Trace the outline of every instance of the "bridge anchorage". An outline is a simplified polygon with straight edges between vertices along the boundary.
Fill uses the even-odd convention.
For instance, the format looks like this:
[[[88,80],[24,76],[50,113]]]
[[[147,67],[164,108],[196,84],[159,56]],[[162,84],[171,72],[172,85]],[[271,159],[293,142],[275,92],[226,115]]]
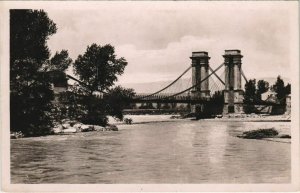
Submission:
[[[191,65],[178,77],[168,85],[161,89],[151,94],[136,95],[132,102],[137,103],[156,103],[159,108],[162,104],[166,104],[168,103],[176,107],[176,104],[188,104],[191,113],[202,116],[205,116],[213,114],[221,114],[225,115],[231,113],[243,113],[243,100],[242,75],[246,82],[247,80],[241,68],[242,62],[241,63],[242,56],[240,50],[225,50],[224,58],[224,62],[215,69],[211,69],[209,62],[210,58],[207,51],[192,52],[191,61]],[[178,90],[178,85],[182,85],[182,78],[191,68],[192,74],[190,78],[191,85],[185,85]],[[214,94],[217,92],[223,96],[224,96],[221,102],[220,101],[216,102]],[[220,77],[216,72],[224,66],[225,69]],[[217,80],[217,84],[214,80],[215,77]]]

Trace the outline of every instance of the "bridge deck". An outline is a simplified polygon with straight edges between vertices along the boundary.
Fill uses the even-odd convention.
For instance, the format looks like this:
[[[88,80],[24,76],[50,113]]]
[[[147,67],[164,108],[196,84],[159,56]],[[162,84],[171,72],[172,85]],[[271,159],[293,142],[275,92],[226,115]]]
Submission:
[[[168,97],[171,96],[172,96],[172,94],[156,95],[151,96],[144,94],[138,94],[133,97],[132,102],[145,102],[164,103],[204,103],[209,101],[209,99],[198,98],[192,97],[189,95],[180,95],[172,97]]]

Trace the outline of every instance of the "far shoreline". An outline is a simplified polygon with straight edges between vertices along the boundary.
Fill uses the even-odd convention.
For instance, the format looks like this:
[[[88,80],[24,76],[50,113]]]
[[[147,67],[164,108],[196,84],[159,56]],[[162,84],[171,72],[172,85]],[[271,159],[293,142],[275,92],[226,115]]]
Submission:
[[[219,122],[282,122],[286,123],[287,122],[291,122],[291,119],[287,119],[288,116],[284,115],[271,115],[260,117],[243,117],[245,118],[237,117],[208,118],[199,119],[191,118],[182,118],[181,119],[180,114],[142,114],[138,115],[127,115],[123,116],[126,118],[130,118],[133,120],[132,125],[137,124],[159,123],[163,122],[184,121],[192,121]],[[114,121],[113,119],[109,119],[111,124],[122,125],[126,125],[126,124],[120,121]],[[172,119],[171,117],[178,117]],[[148,120],[143,120],[146,119]]]

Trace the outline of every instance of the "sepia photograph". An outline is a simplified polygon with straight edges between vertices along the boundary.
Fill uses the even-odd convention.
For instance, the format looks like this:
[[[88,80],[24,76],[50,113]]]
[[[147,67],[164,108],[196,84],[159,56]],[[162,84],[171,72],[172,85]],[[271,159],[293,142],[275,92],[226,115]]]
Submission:
[[[17,191],[202,191],[299,191],[299,22],[298,1],[110,1],[68,1],[38,2],[4,1],[0,3],[1,21],[1,117],[2,187],[4,192]]]

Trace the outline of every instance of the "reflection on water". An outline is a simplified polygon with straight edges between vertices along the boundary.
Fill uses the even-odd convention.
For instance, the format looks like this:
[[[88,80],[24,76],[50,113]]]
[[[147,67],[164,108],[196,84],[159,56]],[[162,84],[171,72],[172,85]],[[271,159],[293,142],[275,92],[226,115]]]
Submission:
[[[201,121],[172,122],[154,123],[119,126],[120,132],[101,132],[79,133],[74,135],[52,136],[11,140],[11,183],[136,183],[286,183],[290,182],[290,144],[258,140],[241,139],[234,136],[251,126],[259,127],[261,123],[246,123],[236,122],[232,123]],[[283,129],[290,126],[283,125]],[[283,123],[273,123],[278,125]]]

